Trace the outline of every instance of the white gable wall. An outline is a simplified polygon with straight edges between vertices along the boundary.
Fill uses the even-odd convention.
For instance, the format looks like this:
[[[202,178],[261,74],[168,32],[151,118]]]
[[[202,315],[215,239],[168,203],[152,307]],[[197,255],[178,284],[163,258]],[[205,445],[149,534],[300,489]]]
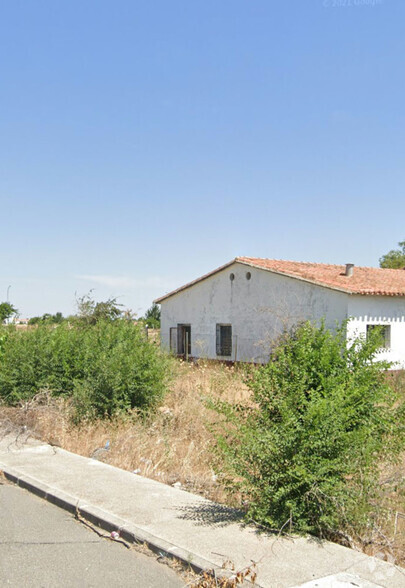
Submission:
[[[270,342],[285,328],[305,319],[318,320],[324,318],[327,326],[331,328],[348,317],[348,295],[334,290],[236,262],[223,270],[168,298],[161,303],[161,344],[169,350],[170,344],[170,327],[175,327],[179,324],[191,324],[191,356],[222,359],[216,355],[216,324],[232,324],[233,345],[231,357],[222,358],[243,361],[264,361],[268,359]],[[251,280],[246,279],[246,272],[251,272]],[[236,276],[232,282],[229,277],[232,272]]]
[[[390,325],[391,335],[391,340],[390,349],[382,351],[379,355],[379,359],[395,362],[394,369],[405,369],[405,298],[392,296],[369,296],[351,295],[349,299],[348,313],[351,319],[348,325],[348,335],[349,339],[358,336],[366,336],[367,328],[367,324],[373,324]]]

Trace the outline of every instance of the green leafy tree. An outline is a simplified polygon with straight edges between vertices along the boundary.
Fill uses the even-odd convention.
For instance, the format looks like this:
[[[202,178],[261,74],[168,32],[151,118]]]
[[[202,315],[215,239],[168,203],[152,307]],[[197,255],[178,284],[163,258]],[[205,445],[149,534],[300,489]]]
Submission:
[[[30,326],[39,324],[41,321],[41,317],[39,316],[34,316],[29,319],[28,323]]]
[[[51,315],[51,323],[56,324],[60,324],[65,320],[62,313],[60,312],[58,312],[53,315]]]
[[[400,269],[405,268],[405,241],[403,241],[398,243],[400,249],[394,250],[389,251],[388,253],[384,255],[380,258],[379,263],[381,268],[396,269]]]
[[[48,324],[60,324],[65,320],[61,312],[56,312],[58,313],[51,315],[53,314],[46,313],[40,317],[38,316],[30,318],[28,322],[29,325]]]
[[[147,323],[149,327],[157,329],[160,328],[161,314],[160,308],[156,303],[152,303],[154,304],[146,311],[144,319],[146,323]]]
[[[1,303],[0,304],[0,323],[2,323],[13,316],[17,314],[17,310],[13,305],[8,302],[3,302]]]
[[[124,312],[123,314],[122,305],[118,303],[116,298],[109,298],[108,300],[101,302],[96,302],[92,296],[92,292],[89,293],[77,299],[77,305],[78,311],[76,317],[76,321],[84,325],[94,325],[99,322],[104,321],[114,321],[123,318]]]
[[[377,331],[366,338],[347,343],[345,323],[334,334],[323,325],[317,327],[307,322],[284,334],[275,346],[268,364],[253,371],[248,383],[253,393],[253,401],[247,406],[234,406],[220,402],[212,403],[225,419],[218,431],[218,448],[225,463],[223,472],[232,488],[247,498],[249,518],[273,528],[310,532],[323,536],[332,536],[341,529],[366,524],[370,517],[378,487],[379,465],[382,459],[394,460],[404,446],[404,406],[393,393],[384,372],[389,365],[378,360],[381,337]]]

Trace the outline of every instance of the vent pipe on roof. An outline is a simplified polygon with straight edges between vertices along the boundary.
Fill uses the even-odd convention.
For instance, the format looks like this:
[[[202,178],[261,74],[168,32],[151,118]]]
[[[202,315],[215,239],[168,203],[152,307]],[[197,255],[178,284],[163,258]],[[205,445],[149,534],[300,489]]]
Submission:
[[[350,263],[347,263],[346,266],[345,272],[345,276],[350,277],[353,275],[354,268],[354,264]]]

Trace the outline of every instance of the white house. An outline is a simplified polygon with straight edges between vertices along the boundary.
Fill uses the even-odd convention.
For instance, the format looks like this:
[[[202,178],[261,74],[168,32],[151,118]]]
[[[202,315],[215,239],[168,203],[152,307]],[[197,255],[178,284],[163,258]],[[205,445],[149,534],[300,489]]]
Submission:
[[[162,346],[178,354],[194,357],[204,357],[224,360],[266,362],[269,356],[270,343],[284,328],[306,319],[317,321],[323,318],[328,328],[334,328],[337,322],[350,318],[348,336],[364,335],[376,325],[383,325],[385,343],[381,358],[396,362],[396,368],[405,368],[405,270],[399,270],[335,265],[240,257],[156,300],[161,306],[161,338]]]

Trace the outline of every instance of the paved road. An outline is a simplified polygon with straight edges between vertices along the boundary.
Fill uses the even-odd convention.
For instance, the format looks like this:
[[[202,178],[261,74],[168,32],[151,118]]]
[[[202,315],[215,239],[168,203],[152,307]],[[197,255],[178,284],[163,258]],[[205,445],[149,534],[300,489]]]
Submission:
[[[53,588],[58,587],[109,587],[114,586],[138,588],[177,588],[184,587],[184,582],[170,569],[153,558],[102,538],[75,520],[70,514],[16,486],[5,484],[0,486],[0,586]]]

